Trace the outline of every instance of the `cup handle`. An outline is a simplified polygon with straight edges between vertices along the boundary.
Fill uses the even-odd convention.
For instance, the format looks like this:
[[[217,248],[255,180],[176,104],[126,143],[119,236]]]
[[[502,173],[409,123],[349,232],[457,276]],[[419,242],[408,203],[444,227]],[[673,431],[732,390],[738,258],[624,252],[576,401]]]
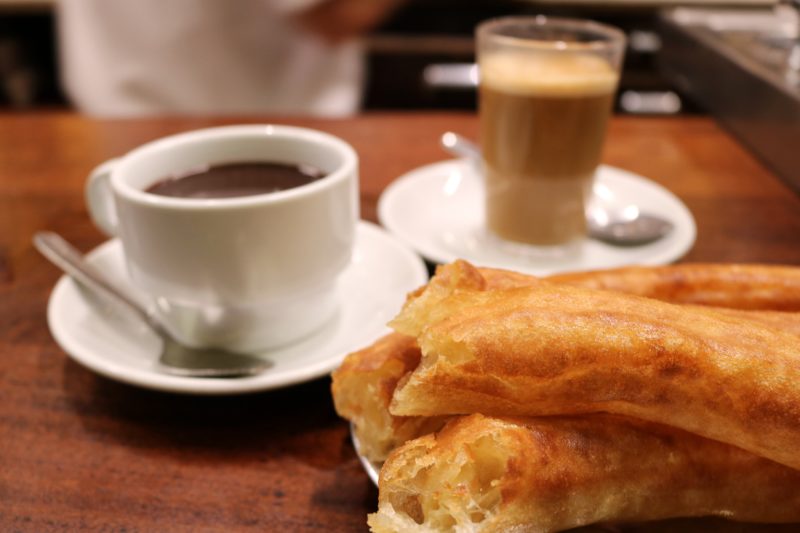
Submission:
[[[111,159],[97,166],[90,174],[87,180],[85,191],[85,195],[87,206],[91,219],[98,228],[107,235],[112,237],[117,235],[118,219],[110,182],[111,174],[119,159]]]

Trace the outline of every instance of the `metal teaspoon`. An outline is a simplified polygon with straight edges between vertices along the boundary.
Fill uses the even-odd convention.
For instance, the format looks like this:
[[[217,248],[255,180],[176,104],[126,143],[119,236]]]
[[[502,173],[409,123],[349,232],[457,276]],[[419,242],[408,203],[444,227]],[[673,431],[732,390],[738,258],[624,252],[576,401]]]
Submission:
[[[608,210],[598,206],[593,206],[586,211],[588,233],[591,238],[615,245],[626,246],[643,245],[662,238],[670,232],[674,226],[671,222],[655,215],[641,212],[638,208],[613,211]],[[481,169],[482,159],[480,149],[476,144],[464,137],[454,132],[445,132],[440,139],[441,146],[447,151],[453,155],[464,158],[471,162],[477,169]]]
[[[158,362],[158,368],[165,373],[185,377],[219,378],[240,377],[258,374],[272,366],[271,362],[249,355],[229,352],[223,349],[211,348],[193,348],[185,346],[176,341],[161,323],[154,313],[126,295],[101,273],[86,261],[82,254],[58,234],[51,232],[37,232],[33,239],[34,245],[47,259],[60,268],[87,289],[105,296],[110,300],[131,310],[163,340],[162,352]]]

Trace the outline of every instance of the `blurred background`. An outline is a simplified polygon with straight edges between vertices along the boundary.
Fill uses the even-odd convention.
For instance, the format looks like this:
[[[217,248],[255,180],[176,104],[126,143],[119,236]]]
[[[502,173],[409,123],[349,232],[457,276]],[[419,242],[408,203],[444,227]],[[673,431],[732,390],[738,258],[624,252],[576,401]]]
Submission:
[[[358,42],[360,67],[352,73],[358,80],[360,95],[340,112],[306,113],[340,116],[362,111],[433,109],[472,110],[476,105],[473,31],[478,22],[492,17],[525,14],[542,14],[593,19],[623,28],[628,37],[628,47],[615,109],[619,114],[656,115],[711,114],[780,175],[800,189],[800,156],[794,146],[800,135],[800,46],[798,42],[798,0],[587,0],[354,0],[365,7],[370,1],[392,3],[384,12],[366,16],[357,10],[343,16],[358,19],[352,31],[343,37],[324,25],[334,19],[323,13],[304,27],[320,26],[326,38],[337,46],[346,39]],[[67,98],[64,65],[64,17],[57,0],[0,0],[0,109],[5,112],[71,108],[78,100],[73,89]],[[268,0],[282,5],[282,11],[296,13],[312,5],[326,5],[337,0]],[[71,50],[71,55],[101,54],[106,44],[85,45]],[[62,0],[62,5],[83,6],[84,15],[92,10],[84,2],[101,5],[104,0]],[[83,81],[85,90],[102,83],[103,77]],[[293,114],[298,108],[288,107],[272,115]],[[103,4],[106,15],[116,9]],[[72,75],[72,84],[83,79]],[[77,108],[87,113],[86,104]],[[168,74],[165,84],[173,83]]]
[[[397,7],[383,22],[363,36],[367,65],[362,108],[367,110],[428,109],[471,109],[476,105],[471,68],[474,47],[472,33],[477,22],[492,17],[514,14],[545,14],[589,18],[619,26],[628,34],[629,44],[617,107],[619,112],[667,114],[703,112],[706,108],[702,97],[680,81],[674,60],[664,61],[690,37],[688,30],[701,26],[704,20],[718,31],[727,23],[739,35],[746,30],[772,32],[772,40],[767,40],[764,55],[788,53],[793,36],[791,8],[787,5],[782,16],[784,28],[780,28],[781,7],[771,0],[693,0],[678,2],[667,0],[549,0],[541,1],[481,0],[411,0]],[[65,107],[69,105],[60,84],[55,0],[0,0],[0,106],[7,109],[20,109]],[[675,10],[677,5],[695,7],[691,9]],[[774,28],[769,28],[769,17],[774,18]]]

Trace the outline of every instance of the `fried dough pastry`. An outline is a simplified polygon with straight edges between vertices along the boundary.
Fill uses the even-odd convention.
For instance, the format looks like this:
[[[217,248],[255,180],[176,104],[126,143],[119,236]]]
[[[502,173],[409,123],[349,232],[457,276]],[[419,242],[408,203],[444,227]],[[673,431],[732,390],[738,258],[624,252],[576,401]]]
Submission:
[[[388,408],[398,380],[417,366],[421,355],[414,338],[397,333],[391,333],[370,346],[347,356],[343,363],[332,375],[332,393],[337,413],[352,423],[359,443],[359,452],[371,461],[383,462],[390,451],[406,441],[440,429],[449,417],[395,417],[390,414]]]
[[[697,263],[651,267],[628,267],[599,271],[561,274],[548,277],[548,281],[591,288],[618,291],[676,303],[684,303],[743,309],[762,309],[792,311],[800,311],[800,267],[747,264],[701,264]]]
[[[800,337],[755,321],[746,321],[711,308],[680,306],[630,295],[544,283],[514,289],[481,291],[480,273],[464,262],[441,269],[424,290],[411,297],[391,326],[402,333],[415,337],[423,355],[419,365],[399,382],[389,409],[394,416],[439,416],[479,412],[499,416],[533,416],[609,412],[661,423],[734,445],[800,470]]]
[[[599,522],[636,522],[678,517],[718,515],[733,520],[780,523],[800,521],[800,472],[735,448],[672,428],[611,415],[531,419],[498,419],[475,414],[453,420],[442,431],[410,441],[390,454],[380,474],[379,510],[367,520],[375,533],[400,531],[409,532],[459,531],[464,532],[552,532]]]
[[[392,416],[389,409],[393,394],[398,382],[418,365],[421,355],[415,339],[395,332],[383,337],[370,346],[347,356],[343,363],[332,375],[332,393],[337,414],[353,423],[354,432],[359,444],[359,452],[372,462],[383,462],[392,450],[407,441],[440,429],[450,417]],[[784,325],[800,334],[800,321],[796,315],[787,320],[789,313],[773,313],[738,311],[747,319],[762,319]]]
[[[744,320],[758,322],[800,335],[800,313],[794,312],[800,310],[800,268],[753,265],[692,264],[657,267],[632,267],[577,273],[562,274],[541,278],[507,270],[490,268],[475,268],[462,260],[454,264],[460,275],[474,276],[475,269],[483,277],[484,283],[472,279],[471,286],[485,290],[533,286],[543,281],[600,290],[607,290],[646,297],[673,303],[716,307],[722,313]],[[441,267],[447,272],[453,265]],[[788,278],[781,282],[781,276]]]
[[[390,451],[406,441],[439,429],[449,417],[395,417],[389,413],[389,407],[397,382],[418,365],[421,355],[414,338],[393,332],[368,347],[349,355],[333,374],[332,390],[335,406],[338,414],[352,423],[360,446],[360,453],[372,461],[383,462]],[[541,283],[540,278],[501,269],[483,268],[474,269],[466,263],[444,267],[433,283],[441,284],[443,278],[450,276],[446,283],[464,283],[463,279],[454,282],[452,275],[469,277],[471,285],[485,290],[504,289],[529,286]],[[745,320],[754,320],[773,325],[800,335],[800,313],[727,310],[721,311]],[[576,283],[591,282],[591,274],[578,279]]]
[[[450,417],[398,417],[390,414],[389,407],[397,382],[418,365],[421,355],[414,338],[397,333],[392,333],[376,341],[373,345],[348,355],[338,369],[332,373],[332,394],[337,413],[352,423],[355,435],[359,443],[359,452],[371,461],[382,462],[391,450],[411,439],[440,429]],[[472,276],[472,283],[486,290],[519,287],[540,283],[538,278],[510,271],[495,269],[474,269],[470,267],[463,270],[462,276]],[[424,287],[415,292],[420,295]]]

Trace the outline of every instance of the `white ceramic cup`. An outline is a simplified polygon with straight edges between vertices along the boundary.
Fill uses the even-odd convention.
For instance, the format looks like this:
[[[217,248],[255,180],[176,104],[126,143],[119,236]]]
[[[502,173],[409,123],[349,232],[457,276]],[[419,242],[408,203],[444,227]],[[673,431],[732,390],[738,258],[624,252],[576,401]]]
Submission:
[[[338,276],[350,262],[358,216],[358,157],[351,146],[334,136],[314,130],[279,125],[246,125],[212,128],[175,135],[150,142],[117,159],[102,164],[90,174],[85,192],[92,221],[105,233],[121,238],[132,283],[149,295],[168,329],[181,341],[191,346],[215,346],[241,351],[254,351],[285,344],[309,335],[332,317],[338,307],[335,287]],[[326,173],[326,177],[298,187],[267,194],[215,199],[174,198],[144,192],[149,186],[168,177],[204,165],[257,161],[312,165]]]

